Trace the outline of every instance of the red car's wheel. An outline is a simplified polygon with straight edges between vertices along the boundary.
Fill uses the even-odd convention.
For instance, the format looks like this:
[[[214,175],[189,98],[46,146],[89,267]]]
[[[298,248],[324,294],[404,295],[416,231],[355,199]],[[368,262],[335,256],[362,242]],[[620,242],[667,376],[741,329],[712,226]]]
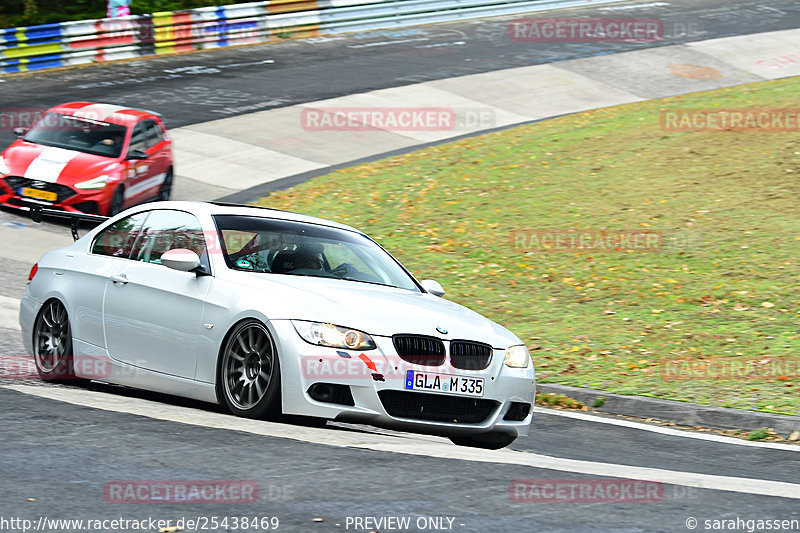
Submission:
[[[171,194],[173,179],[173,169],[170,167],[167,171],[165,178],[161,186],[159,191],[158,200],[163,201],[169,200]]]
[[[120,185],[115,191],[110,204],[108,212],[108,216],[113,216],[117,214],[122,211],[123,207],[124,199],[124,187]]]

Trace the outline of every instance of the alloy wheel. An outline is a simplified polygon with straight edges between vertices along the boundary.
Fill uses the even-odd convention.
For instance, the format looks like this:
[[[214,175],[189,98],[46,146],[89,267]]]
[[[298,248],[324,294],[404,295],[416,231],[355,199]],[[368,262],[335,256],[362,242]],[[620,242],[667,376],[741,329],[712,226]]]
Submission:
[[[232,407],[243,412],[251,411],[257,408],[272,391],[276,366],[276,350],[268,330],[260,323],[254,321],[241,325],[227,342],[222,362],[222,379],[225,398]]]
[[[34,328],[34,357],[37,370],[44,379],[66,378],[72,375],[71,331],[67,312],[61,301],[53,300],[45,304],[37,319]]]

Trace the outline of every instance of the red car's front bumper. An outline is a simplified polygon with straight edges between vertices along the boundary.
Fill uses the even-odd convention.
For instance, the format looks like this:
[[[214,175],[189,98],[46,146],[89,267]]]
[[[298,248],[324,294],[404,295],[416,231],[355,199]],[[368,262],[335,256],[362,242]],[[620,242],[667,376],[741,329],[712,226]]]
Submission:
[[[0,204],[9,207],[20,209],[35,206],[39,206],[73,212],[107,215],[110,207],[113,187],[109,185],[102,189],[98,190],[80,191],[64,185],[52,183],[38,182],[34,184],[32,180],[16,176],[7,176],[0,180]],[[21,194],[22,189],[38,190],[40,195],[51,197],[46,199],[38,198]],[[55,199],[50,200],[55,194]]]

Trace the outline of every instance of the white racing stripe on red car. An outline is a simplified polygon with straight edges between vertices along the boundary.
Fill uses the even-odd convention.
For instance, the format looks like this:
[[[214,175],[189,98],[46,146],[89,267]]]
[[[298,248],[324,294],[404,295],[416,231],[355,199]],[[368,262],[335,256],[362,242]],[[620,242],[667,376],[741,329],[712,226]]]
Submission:
[[[165,180],[166,173],[160,173],[126,188],[124,192],[124,196],[126,199],[139,194],[150,188],[160,185]]]
[[[79,152],[55,147],[47,147],[30,163],[24,174],[25,178],[46,182],[55,183],[66,166],[72,159],[79,155]]]
[[[121,106],[108,104],[91,104],[73,112],[73,116],[100,121],[104,120],[110,115],[128,108],[126,108]]]

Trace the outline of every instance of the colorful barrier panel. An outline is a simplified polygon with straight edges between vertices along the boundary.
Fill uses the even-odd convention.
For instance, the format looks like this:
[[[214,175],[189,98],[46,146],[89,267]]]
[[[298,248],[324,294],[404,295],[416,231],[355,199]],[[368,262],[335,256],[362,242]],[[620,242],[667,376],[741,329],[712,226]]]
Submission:
[[[238,45],[265,43],[291,37],[302,37],[391,28],[485,17],[516,14],[552,9],[617,2],[623,0],[536,0],[503,2],[482,0],[272,0],[117,18],[79,21],[16,28],[0,29],[0,74],[175,53]]]

